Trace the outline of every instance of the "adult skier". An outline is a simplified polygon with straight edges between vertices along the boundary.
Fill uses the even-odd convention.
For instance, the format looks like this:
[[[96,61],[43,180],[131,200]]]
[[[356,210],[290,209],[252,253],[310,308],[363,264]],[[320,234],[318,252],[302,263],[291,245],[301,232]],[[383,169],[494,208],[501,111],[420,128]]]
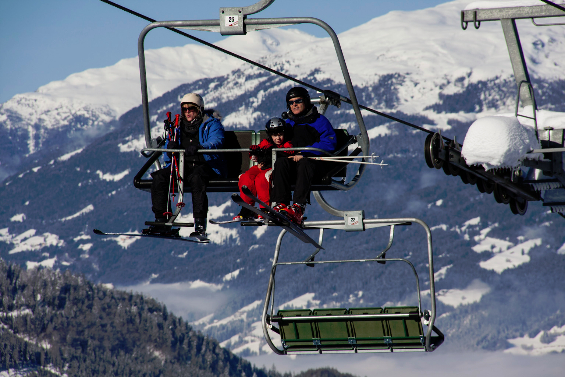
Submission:
[[[190,237],[206,237],[206,230],[208,206],[208,198],[206,193],[207,185],[211,179],[227,176],[227,165],[222,153],[196,153],[200,149],[221,149],[224,141],[224,129],[218,113],[212,110],[205,111],[203,98],[199,94],[190,93],[183,96],[180,102],[181,108],[181,119],[171,136],[166,142],[165,147],[169,149],[184,149],[184,187],[186,192],[191,191],[195,228]],[[166,152],[165,161],[165,168],[156,171],[151,174],[153,180],[151,189],[152,209],[155,215],[155,221],[163,224],[167,222],[172,213],[169,202],[169,196],[170,176],[175,177],[176,169],[171,174],[171,168],[176,164],[171,164],[172,154]],[[166,234],[171,232],[171,228],[163,225],[156,225],[142,231],[146,234]]]
[[[312,182],[315,177],[321,176],[327,169],[322,162],[307,158],[311,156],[316,156],[322,153],[317,151],[303,151],[285,158],[277,158],[274,167],[271,179],[271,201],[276,211],[280,212],[284,211],[293,222],[300,224],[304,215],[306,204],[310,204],[310,194]],[[294,147],[314,147],[330,152],[335,150],[337,143],[335,131],[327,118],[323,115],[318,113],[317,108],[312,104],[308,91],[302,87],[294,87],[287,92],[286,101],[289,112],[286,122],[291,128],[293,134],[291,142]],[[295,182],[295,188],[293,198],[293,204],[289,206],[291,199],[291,182]]]

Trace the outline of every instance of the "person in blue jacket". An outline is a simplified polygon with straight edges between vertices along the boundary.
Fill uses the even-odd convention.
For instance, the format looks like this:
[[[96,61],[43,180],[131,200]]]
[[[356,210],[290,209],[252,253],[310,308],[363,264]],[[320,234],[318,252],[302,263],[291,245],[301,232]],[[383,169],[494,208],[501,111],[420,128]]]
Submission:
[[[174,129],[174,135],[171,140],[167,139],[165,146],[168,149],[184,149],[184,184],[185,192],[191,191],[195,229],[190,237],[199,236],[206,237],[206,228],[208,207],[207,186],[211,179],[227,176],[227,165],[222,153],[196,153],[200,149],[221,149],[224,141],[224,129],[218,113],[211,110],[205,110],[203,98],[199,94],[190,93],[183,96],[181,100],[181,114],[179,127]],[[152,209],[155,215],[155,221],[166,223],[172,211],[169,204],[169,189],[171,173],[171,153],[165,153],[165,168],[156,171],[151,174],[153,180],[151,189]],[[144,230],[145,234],[163,234],[170,231],[170,227],[158,225]]]
[[[306,204],[310,204],[310,195],[312,180],[325,170],[320,161],[309,159],[308,156],[318,156],[323,153],[316,151],[302,151],[292,156],[277,158],[272,175],[271,200],[276,211],[284,211],[293,222],[301,224],[304,215]],[[317,108],[312,104],[308,91],[302,87],[294,87],[287,92],[286,98],[287,106],[289,110],[286,122],[291,128],[292,137],[291,142],[294,147],[311,147],[321,149],[332,153],[336,148],[337,142],[335,132],[329,120],[323,115],[318,113]],[[289,206],[291,198],[291,183],[295,181],[295,189],[293,197],[293,204]]]

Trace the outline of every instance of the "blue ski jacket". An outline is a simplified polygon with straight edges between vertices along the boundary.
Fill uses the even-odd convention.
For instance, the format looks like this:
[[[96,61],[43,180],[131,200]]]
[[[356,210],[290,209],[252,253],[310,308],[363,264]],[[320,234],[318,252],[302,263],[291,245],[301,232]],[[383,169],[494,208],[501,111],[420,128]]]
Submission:
[[[224,128],[220,121],[218,112],[207,111],[199,128],[199,142],[203,149],[220,149],[223,147],[224,137]],[[223,153],[202,153],[203,157],[206,162],[214,171],[217,174],[224,178],[227,177],[227,164]],[[165,163],[165,167],[169,167],[171,162],[170,154],[166,152],[164,159]],[[180,128],[175,128],[176,139],[179,140],[181,135]],[[168,145],[169,141],[168,138],[165,144],[165,149]]]
[[[312,147],[322,149],[329,152],[333,152],[337,146],[337,141],[335,132],[330,122],[324,115],[318,113],[314,105],[311,110],[303,117],[298,118],[290,117],[284,121],[292,127],[293,135],[291,141],[294,147]],[[321,155],[321,152],[313,151],[304,151],[300,153],[306,156]]]

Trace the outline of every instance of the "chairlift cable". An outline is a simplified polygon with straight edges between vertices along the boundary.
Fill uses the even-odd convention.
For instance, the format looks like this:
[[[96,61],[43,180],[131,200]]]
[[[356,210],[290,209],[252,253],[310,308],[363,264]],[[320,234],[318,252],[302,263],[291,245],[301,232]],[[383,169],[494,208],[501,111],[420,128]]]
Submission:
[[[341,101],[352,104],[350,99],[337,93],[319,88],[313,85],[300,80],[273,69],[254,61],[220,47],[194,36],[171,27],[164,27],[167,29],[214,49],[258,67],[271,73],[277,75],[321,93],[326,93],[328,92],[337,94]],[[397,122],[430,134],[436,133],[435,132],[379,111],[359,104],[359,108],[384,117]],[[146,16],[108,0],[100,0],[103,2],[150,22],[157,22],[156,20]],[[450,142],[451,140],[442,135],[442,138]]]

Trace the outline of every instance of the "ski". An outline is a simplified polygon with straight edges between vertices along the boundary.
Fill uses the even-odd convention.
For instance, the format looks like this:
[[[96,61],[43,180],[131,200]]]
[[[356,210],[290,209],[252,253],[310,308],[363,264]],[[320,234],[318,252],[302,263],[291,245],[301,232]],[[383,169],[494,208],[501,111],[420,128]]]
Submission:
[[[263,212],[259,209],[246,203],[238,194],[233,194],[232,199],[235,203],[263,216],[268,220],[288,231],[302,241],[311,244],[317,248],[324,249],[319,244],[306,234],[300,226],[291,221],[283,215],[277,212],[271,207],[261,201],[251,193],[251,192],[246,186],[242,186],[242,191],[244,194],[263,206],[268,212]]]
[[[105,232],[94,228],[93,232],[98,235],[105,236],[120,236],[141,237],[154,238],[174,240],[178,241],[182,241],[196,243],[209,243],[210,241],[209,239],[201,236],[193,237],[187,237],[189,238],[178,236],[172,236],[174,235],[169,236],[156,234],[145,234],[127,233]]]
[[[213,220],[209,220],[209,224],[222,225],[227,224],[240,223],[243,225],[264,225],[264,220],[246,218],[248,219],[227,220],[219,221]]]

